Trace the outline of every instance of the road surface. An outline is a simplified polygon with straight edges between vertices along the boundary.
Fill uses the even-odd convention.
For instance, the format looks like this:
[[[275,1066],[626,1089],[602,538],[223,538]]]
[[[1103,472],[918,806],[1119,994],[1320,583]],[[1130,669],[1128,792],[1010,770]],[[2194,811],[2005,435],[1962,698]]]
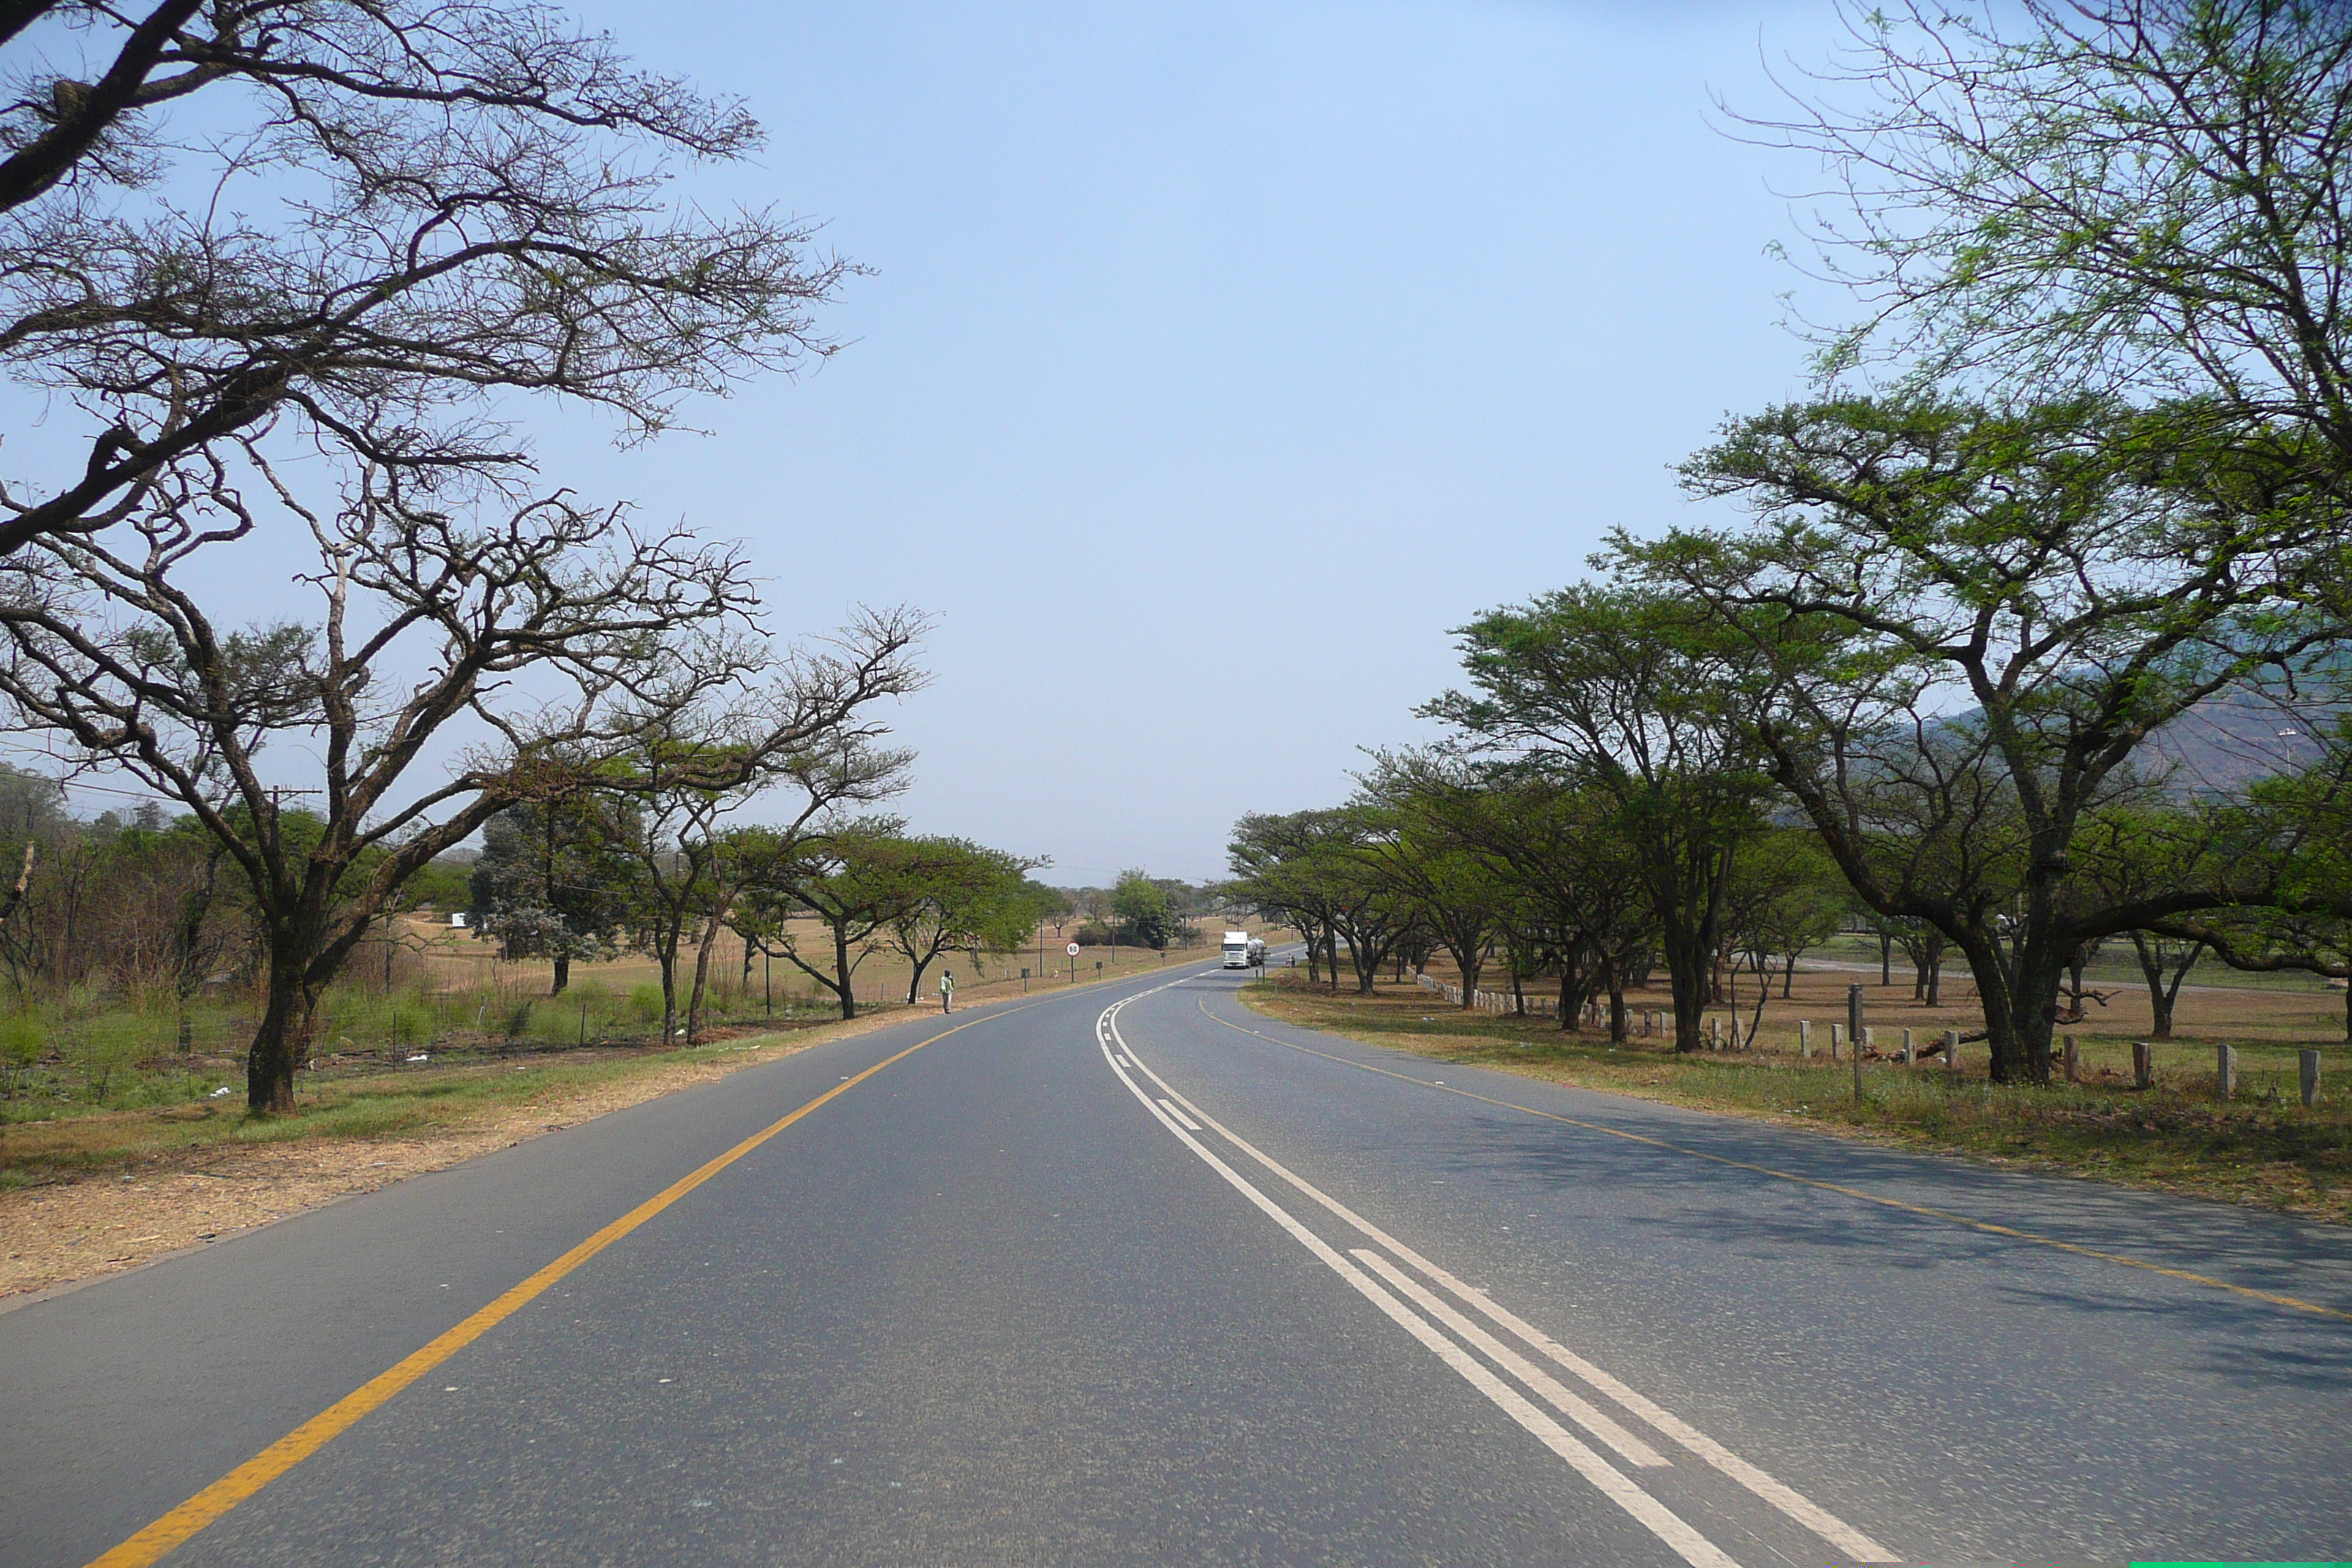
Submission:
[[[0,1502],[0,1563],[68,1567],[99,1559],[195,1564],[1690,1563],[2346,1557],[2352,1543],[2352,1237],[2269,1215],[1914,1156],[1402,1056],[1268,1023],[1238,1005],[1239,974],[1173,966],[1161,974],[839,1041],[0,1316],[0,1414],[12,1450]]]

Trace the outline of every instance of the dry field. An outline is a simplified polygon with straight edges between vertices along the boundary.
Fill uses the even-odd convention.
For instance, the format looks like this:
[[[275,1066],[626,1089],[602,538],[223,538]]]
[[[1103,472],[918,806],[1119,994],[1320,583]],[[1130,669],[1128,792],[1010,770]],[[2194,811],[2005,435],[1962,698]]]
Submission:
[[[1561,1031],[1554,1020],[1460,1011],[1412,982],[1381,984],[1370,997],[1307,988],[1304,970],[1286,970],[1244,994],[1267,1015],[1381,1046],[1493,1067],[1580,1087],[1794,1123],[1838,1133],[2279,1208],[2343,1223],[2352,1219],[2352,1049],[2343,1043],[2342,994],[2320,990],[2215,987],[2183,993],[2174,1039],[2157,1043],[2155,1087],[2139,1091],[2130,1071],[2130,1042],[2147,1038],[2147,998],[2117,994],[2086,1023],[2071,1026],[2084,1065],[2081,1083],[2035,1088],[1989,1084],[1983,1045],[1964,1047],[1957,1079],[1938,1062],[1868,1064],[1863,1101],[1854,1101],[1851,1066],[1827,1060],[1828,1024],[1843,1019],[1847,985],[1864,982],[1865,1020],[1882,1051],[1898,1047],[1906,1027],[1923,1047],[1948,1028],[1980,1029],[1968,982],[1947,980],[1942,1007],[1912,1005],[1907,973],[1885,989],[1870,970],[1800,969],[1791,999],[1769,1002],[1755,1051],[1675,1054],[1669,1040],[1649,1036],[1612,1047],[1603,1029]],[[2322,1103],[2309,1110],[2299,1103],[2295,1053],[2305,1047],[2322,1051]],[[2240,1047],[2238,1093],[2227,1102],[2217,1097],[2214,1046],[2225,1042]],[[1628,996],[1634,1009],[1664,1009],[1662,984]],[[1815,1057],[1798,1056],[1798,1020],[1814,1021]],[[1456,978],[1433,964],[1432,978]]]

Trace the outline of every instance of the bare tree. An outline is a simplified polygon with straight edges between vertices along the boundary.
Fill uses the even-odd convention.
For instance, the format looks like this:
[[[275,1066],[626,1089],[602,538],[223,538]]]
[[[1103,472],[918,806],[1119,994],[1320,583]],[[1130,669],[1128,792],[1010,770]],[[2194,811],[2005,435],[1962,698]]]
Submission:
[[[16,91],[0,119],[0,365],[50,407],[75,449],[47,478],[19,474],[0,484],[0,556],[43,538],[91,535],[155,510],[159,499],[217,465],[224,445],[268,437],[367,465],[491,482],[523,499],[528,455],[499,413],[515,391],[607,408],[627,438],[668,427],[683,398],[830,352],[809,314],[851,268],[812,251],[808,224],[756,211],[717,219],[674,206],[676,163],[741,158],[759,144],[760,129],[741,107],[631,68],[605,37],[580,33],[546,6],[451,0],[163,0],[128,11],[77,0],[0,5],[0,41]],[[202,123],[181,124],[180,101],[201,92]]]
[[[907,656],[919,625],[906,614],[865,617],[829,649],[778,657],[755,632],[755,602],[739,551],[708,545],[682,529],[639,535],[620,510],[588,511],[559,493],[470,523],[412,502],[395,471],[373,470],[331,517],[310,513],[281,488],[277,499],[305,523],[318,569],[300,579],[318,597],[317,623],[219,626],[185,578],[206,543],[253,526],[252,511],[225,469],[201,493],[176,491],[130,522],[131,549],[76,534],[43,535],[0,568],[0,695],[82,765],[119,768],[185,807],[233,860],[251,892],[267,947],[267,1005],[248,1057],[248,1102],[257,1112],[289,1109],[317,996],[404,882],[505,806],[611,783],[607,767],[646,731],[759,692],[756,743],[731,731],[691,763],[708,790],[738,788],[769,754],[820,746],[860,727],[860,710],[917,679]],[[446,778],[413,783],[436,738],[453,729],[475,734],[475,747]],[[298,824],[279,781],[301,752],[316,759],[315,786],[290,792],[315,809],[315,828]]]

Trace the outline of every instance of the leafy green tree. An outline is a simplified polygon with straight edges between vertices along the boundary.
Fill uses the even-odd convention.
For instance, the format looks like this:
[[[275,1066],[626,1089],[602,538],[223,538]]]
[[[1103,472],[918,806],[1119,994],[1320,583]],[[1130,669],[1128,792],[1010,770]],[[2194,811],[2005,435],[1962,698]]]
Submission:
[[[1836,931],[1845,917],[1851,896],[1832,860],[1809,829],[1780,826],[1761,834],[1738,858],[1726,901],[1725,935],[1735,975],[1743,965],[1755,976],[1757,990],[1744,1037],[1754,1040],[1770,995],[1773,965],[1780,963],[1782,994],[1791,992],[1795,966],[1801,953]],[[1736,993],[1728,998],[1738,1014]]]
[[[1672,992],[1677,1050],[1697,1051],[1722,936],[1724,904],[1738,848],[1761,831],[1768,788],[1744,712],[1749,651],[1692,612],[1680,594],[1636,585],[1580,585],[1543,595],[1527,605],[1491,611],[1459,631],[1472,691],[1447,693],[1421,710],[1458,727],[1474,745],[1533,763],[1608,800],[1621,840],[1645,890]]]
[[[1265,920],[1296,928],[1306,941],[1309,984],[1320,984],[1320,968],[1328,952],[1335,952],[1329,890],[1310,873],[1310,860],[1326,831],[1329,814],[1311,811],[1289,814],[1251,814],[1236,821],[1229,845],[1229,897],[1239,906],[1254,909]],[[1336,986],[1336,956],[1330,959]]]
[[[772,908],[782,905],[809,912],[824,929],[824,952],[804,952],[802,937],[783,920],[776,919],[777,953],[835,994],[845,1020],[857,1016],[856,974],[866,958],[888,946],[896,925],[917,920],[937,876],[950,859],[933,846],[904,835],[904,821],[894,817],[869,817],[829,826],[800,847],[787,878],[761,881],[753,890]]]
[[[523,803],[494,816],[485,826],[483,848],[472,869],[467,889],[471,924],[500,942],[503,957],[549,959],[553,965],[551,996],[566,990],[572,962],[592,962],[614,956],[628,927],[635,870],[626,847],[637,835],[635,803],[608,795],[583,793],[551,801]]]
[[[1139,868],[1122,870],[1112,889],[1110,908],[1114,919],[1137,944],[1159,950],[1165,950],[1179,921],[1168,889]]]
[[[1038,924],[1041,889],[1026,875],[1049,862],[988,848],[961,838],[935,837],[914,840],[924,857],[911,870],[919,884],[918,900],[903,916],[887,923],[887,943],[910,963],[908,1002],[911,1006],[920,1000],[922,982],[929,966],[944,953],[960,951],[971,953],[977,976],[982,950],[1010,951],[1021,946]]]
[[[2263,675],[2292,672],[2336,646],[2341,626],[2319,607],[2314,552],[2334,517],[2267,457],[2195,438],[2195,421],[2091,399],[2008,411],[1933,398],[1827,401],[1739,420],[1685,469],[1695,494],[1746,502],[1757,516],[1748,528],[1679,531],[1651,545],[1619,540],[1622,558],[1655,586],[1703,607],[1763,660],[1769,691],[1749,727],[1777,781],[1796,800],[1859,897],[1881,916],[1930,921],[1966,956],[1981,998],[1995,1079],[2047,1081],[2060,987],[2074,956],[2090,942],[2189,911],[2267,899],[2246,864],[2208,860],[2195,883],[2103,900],[2079,866],[2081,834],[2098,816],[2150,797],[2163,784],[2141,742],[2209,697]]]
[[[2210,433],[2294,449],[2309,481],[2346,505],[2352,456],[2352,223],[2343,171],[2352,161],[2352,10],[2306,0],[2119,0],[2090,6],[2049,0],[1966,11],[1911,0],[1854,14],[1853,45],[1786,116],[1750,123],[1819,159],[1842,181],[1845,201],[1814,207],[1829,268],[1861,297],[1860,320],[1823,340],[1825,371],[1872,362],[1920,384],[2032,386],[2044,398],[2088,391],[2146,405],[2178,401]]]
[[[1461,1008],[1475,1008],[1488,946],[1505,931],[1517,892],[1511,881],[1461,828],[1467,796],[1477,793],[1467,764],[1436,752],[1380,753],[1367,780],[1364,820],[1370,835],[1364,863],[1415,910],[1419,922],[1453,958],[1462,980]]]

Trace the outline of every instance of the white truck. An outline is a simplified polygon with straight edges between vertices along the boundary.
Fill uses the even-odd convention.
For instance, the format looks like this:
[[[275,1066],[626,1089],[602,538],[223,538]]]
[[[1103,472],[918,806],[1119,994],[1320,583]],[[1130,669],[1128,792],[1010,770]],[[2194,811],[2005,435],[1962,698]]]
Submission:
[[[1255,967],[1263,963],[1265,952],[1265,944],[1264,941],[1244,931],[1227,931],[1223,935],[1222,945],[1223,967],[1229,969]]]

